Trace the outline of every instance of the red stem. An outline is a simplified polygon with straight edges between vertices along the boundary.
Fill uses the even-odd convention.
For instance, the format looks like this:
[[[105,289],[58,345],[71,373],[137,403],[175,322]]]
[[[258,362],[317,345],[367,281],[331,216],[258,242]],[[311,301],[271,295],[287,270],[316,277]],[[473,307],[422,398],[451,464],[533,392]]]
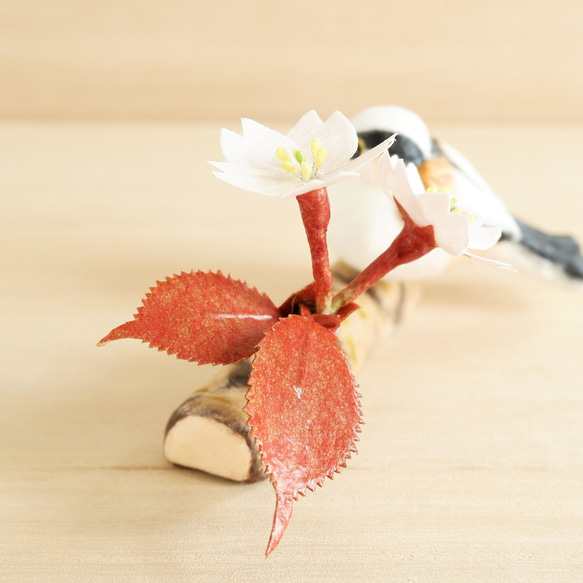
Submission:
[[[419,227],[406,218],[404,227],[388,249],[384,252],[366,268],[345,288],[333,298],[330,309],[331,313],[335,313],[340,309],[353,301],[357,297],[365,292],[379,281],[388,273],[400,265],[413,261],[423,256],[436,247],[433,226]]]
[[[326,234],[330,220],[330,208],[328,195],[326,187],[297,196],[297,200],[299,204],[301,215],[308,241],[312,263],[312,270],[315,283],[315,290],[317,313],[326,313],[329,308],[332,296],[332,271],[330,265]]]

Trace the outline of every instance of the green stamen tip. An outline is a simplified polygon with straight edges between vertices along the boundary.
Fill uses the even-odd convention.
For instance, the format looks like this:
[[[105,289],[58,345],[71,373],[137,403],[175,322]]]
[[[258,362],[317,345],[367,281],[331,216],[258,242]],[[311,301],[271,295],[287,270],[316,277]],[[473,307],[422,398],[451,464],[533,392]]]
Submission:
[[[305,161],[305,157],[302,151],[298,149],[293,150],[293,154],[295,158],[300,165]]]

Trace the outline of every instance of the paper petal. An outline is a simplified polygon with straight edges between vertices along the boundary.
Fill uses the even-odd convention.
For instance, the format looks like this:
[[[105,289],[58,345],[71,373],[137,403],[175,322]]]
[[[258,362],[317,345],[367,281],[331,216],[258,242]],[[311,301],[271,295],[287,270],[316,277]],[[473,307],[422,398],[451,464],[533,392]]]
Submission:
[[[327,148],[328,153],[327,157],[320,170],[323,174],[327,174],[330,170],[344,165],[349,161],[357,149],[358,145],[358,138],[355,130],[350,121],[340,112],[336,111],[330,117],[322,126],[314,137],[318,137],[321,141],[322,145]]]
[[[305,150],[305,154],[308,154],[312,139],[316,136],[323,124],[321,119],[315,110],[311,110],[302,116],[302,117],[287,135],[287,137],[301,149]]]
[[[259,166],[251,166],[244,164],[237,164],[226,162],[214,162],[211,164],[222,172],[214,172],[215,176],[228,183],[241,189],[267,196],[280,197],[287,196],[310,183],[303,183],[295,176],[285,172],[278,168],[274,170]],[[314,186],[309,186],[304,192],[312,190]]]
[[[502,234],[502,229],[498,226],[488,226],[483,224],[480,220],[477,219],[469,223],[469,238],[468,249],[485,250],[492,248],[500,239]]]

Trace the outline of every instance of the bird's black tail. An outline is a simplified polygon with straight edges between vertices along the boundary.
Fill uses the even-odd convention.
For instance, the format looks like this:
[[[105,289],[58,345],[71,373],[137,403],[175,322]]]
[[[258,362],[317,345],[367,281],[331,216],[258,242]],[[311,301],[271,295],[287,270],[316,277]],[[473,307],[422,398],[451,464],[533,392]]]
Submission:
[[[543,267],[546,263],[549,270],[557,271],[564,277],[572,281],[583,281],[583,259],[578,242],[570,236],[549,234],[527,224],[518,219],[515,219],[521,231],[521,238],[516,242],[534,259],[538,258],[539,267]]]

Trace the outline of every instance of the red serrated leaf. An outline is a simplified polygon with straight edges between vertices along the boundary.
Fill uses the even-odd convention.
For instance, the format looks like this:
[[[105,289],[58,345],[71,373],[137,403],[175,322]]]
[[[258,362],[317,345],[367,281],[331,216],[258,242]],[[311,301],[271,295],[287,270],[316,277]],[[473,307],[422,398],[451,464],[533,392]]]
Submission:
[[[156,284],[147,295],[133,320],[116,328],[100,341],[99,345],[121,338],[135,338],[140,339],[159,349],[175,355],[179,358],[204,364],[228,364],[251,356],[265,333],[280,318],[280,313],[269,297],[244,283],[221,273],[204,273],[199,271],[177,275]]]
[[[265,466],[274,484],[277,500],[273,526],[266,554],[270,553],[277,545],[290,519],[294,500],[308,488],[312,490],[339,469],[356,449],[355,443],[361,422],[357,386],[335,335],[315,322],[312,318],[293,315],[279,321],[265,336],[260,343],[249,382],[248,403],[245,410],[250,416],[251,435],[255,437]]]

